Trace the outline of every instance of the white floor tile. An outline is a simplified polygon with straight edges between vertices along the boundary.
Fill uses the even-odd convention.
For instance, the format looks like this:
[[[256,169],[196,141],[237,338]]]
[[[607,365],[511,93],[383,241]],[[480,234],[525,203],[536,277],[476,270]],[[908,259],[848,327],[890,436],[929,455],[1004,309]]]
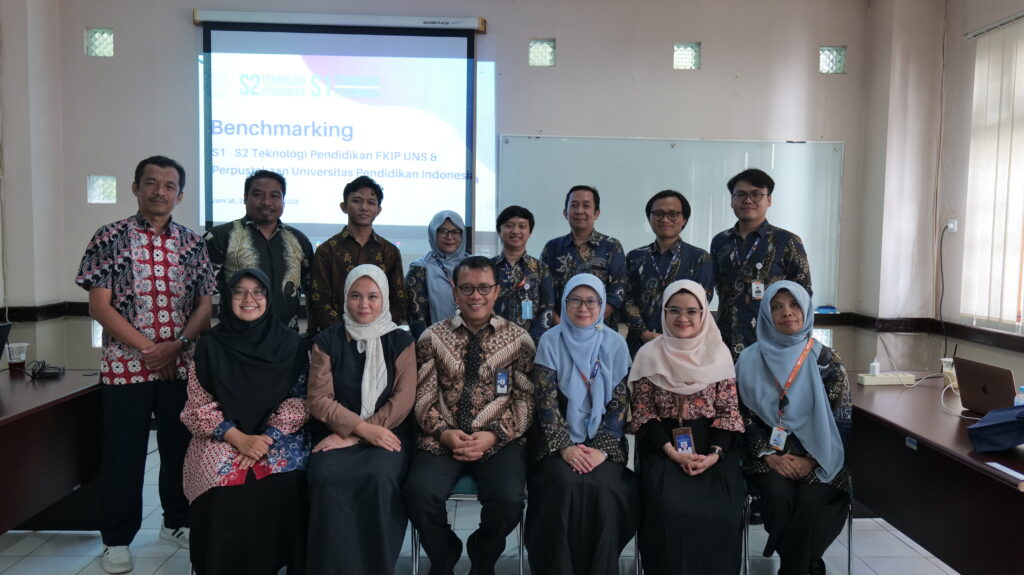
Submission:
[[[30,554],[48,540],[54,536],[54,532],[16,531],[10,531],[0,536],[0,556],[26,556]]]
[[[779,568],[779,558],[776,556],[767,558],[763,557],[751,557],[749,560],[749,575],[776,575]]]
[[[935,555],[912,540],[910,537],[903,533],[898,531],[891,531],[894,535],[910,547],[921,556],[926,557],[932,557]]]
[[[885,527],[871,518],[854,518],[853,521],[854,530],[884,530]]]
[[[171,557],[156,571],[154,575],[190,575],[191,565],[188,560],[189,559],[178,557]]]
[[[475,530],[479,527],[480,519],[480,505],[467,502],[459,502],[455,512],[455,518],[452,524],[452,528],[456,530],[463,529]]]
[[[134,556],[139,557],[160,557],[167,558],[174,554],[180,547],[174,543],[159,539],[159,529],[141,529],[130,546],[130,549]]]
[[[163,525],[163,512],[158,507],[156,511],[151,513],[144,518],[141,524],[141,528],[146,529],[160,529]]]
[[[862,560],[877,573],[880,575],[945,575],[943,571],[937,566],[926,558],[922,557],[866,557]]]
[[[895,531],[898,529],[883,519],[879,518],[873,519],[886,530]]]
[[[63,532],[55,532],[53,536],[42,545],[32,552],[32,556],[86,556],[97,557],[103,552],[103,545],[100,533],[96,531],[67,531]]]
[[[939,567],[942,571],[948,575],[959,575],[959,572],[950,567],[937,558],[931,557],[928,559],[934,564]]]
[[[134,568],[130,573],[133,575],[152,575],[168,560],[164,558],[140,557],[134,556]],[[90,563],[83,569],[76,574],[79,575],[107,575],[103,569],[100,562],[100,557]]]
[[[53,556],[30,556],[22,559],[5,571],[3,575],[75,575],[96,558],[84,556],[78,557]]]
[[[0,556],[0,573],[2,573],[7,569],[22,559],[22,557],[18,556]]]
[[[845,555],[841,557],[831,556],[825,556],[826,572],[830,574],[844,575],[847,574],[847,559]],[[852,562],[852,575],[880,575],[861,559],[857,557],[853,557]],[[899,575],[897,574],[885,574],[888,575]]]
[[[853,544],[855,555],[862,558],[871,557],[919,557],[916,551],[900,540],[891,532],[879,528],[874,530],[854,530]]]
[[[159,493],[159,486],[154,484],[147,485],[143,484],[142,494],[143,506],[160,506],[161,504]]]
[[[159,481],[159,476],[160,470],[158,465],[152,469],[146,471],[144,475],[144,485],[158,485]]]

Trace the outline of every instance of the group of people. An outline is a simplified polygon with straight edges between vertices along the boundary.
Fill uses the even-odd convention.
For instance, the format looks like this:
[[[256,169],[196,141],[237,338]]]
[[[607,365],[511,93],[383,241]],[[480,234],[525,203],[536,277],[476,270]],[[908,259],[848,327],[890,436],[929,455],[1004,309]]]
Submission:
[[[842,528],[850,495],[843,454],[850,423],[849,386],[836,352],[814,340],[809,268],[799,237],[766,222],[775,182],[761,170],[746,170],[727,182],[738,224],[713,238],[710,253],[683,242],[679,235],[692,214],[684,196],[670,189],[654,195],[644,209],[657,240],[625,255],[619,242],[594,230],[601,203],[597,188],[576,185],[567,193],[564,213],[571,233],[548,242],[539,259],[525,253],[535,220],[527,208],[510,205],[497,218],[503,253],[493,259],[468,254],[466,225],[456,212],[441,211],[428,224],[430,251],[403,271],[399,249],[372,230],[383,200],[383,189],[364,175],[345,186],[341,206],[349,225],[315,249],[300,231],[281,222],[286,180],[274,172],[258,171],[244,182],[245,218],[210,229],[205,239],[170,219],[185,187],[185,170],[169,157],[153,156],[138,163],[132,187],[139,213],[99,229],[87,247],[75,282],[89,291],[90,313],[105,329],[101,368],[104,446],[100,480],[105,571],[122,574],[134,568],[129,546],[142,523],[141,494],[150,417],[157,416],[163,522],[159,536],[189,549],[196,573],[393,573],[407,524],[418,530],[434,575],[451,574],[464,549],[450,522],[445,500],[466,474],[474,478],[481,507],[479,528],[465,542],[472,573],[490,574],[526,507],[525,541],[532,573],[617,573],[620,552],[634,535],[647,573],[738,573],[743,504],[748,492],[758,494],[768,537],[764,555],[779,553],[783,575],[824,573],[823,552]],[[309,301],[309,335],[298,334],[301,294]],[[210,329],[212,294],[220,293],[219,322]],[[626,433],[637,435],[633,470]],[[718,294],[717,322],[708,304]]]

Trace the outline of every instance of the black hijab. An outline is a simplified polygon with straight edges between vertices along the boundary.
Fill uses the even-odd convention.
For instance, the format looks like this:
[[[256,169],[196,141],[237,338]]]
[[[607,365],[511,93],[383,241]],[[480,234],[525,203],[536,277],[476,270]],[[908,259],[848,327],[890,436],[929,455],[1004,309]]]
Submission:
[[[195,369],[200,385],[217,400],[226,420],[235,422],[240,431],[249,434],[261,433],[270,414],[287,398],[289,391],[307,360],[301,336],[288,328],[277,319],[271,308],[270,281],[261,270],[250,268],[237,272],[227,284],[231,290],[246,276],[254,278],[268,291],[264,314],[252,321],[245,321],[236,316],[232,308],[230,291],[222,294],[221,306],[227,306],[227,312],[220,323],[200,338],[195,355]]]

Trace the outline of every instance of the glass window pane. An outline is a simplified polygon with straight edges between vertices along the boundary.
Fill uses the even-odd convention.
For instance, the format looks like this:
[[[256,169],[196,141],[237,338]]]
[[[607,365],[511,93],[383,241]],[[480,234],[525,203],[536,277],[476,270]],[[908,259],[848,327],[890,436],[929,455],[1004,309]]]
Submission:
[[[100,57],[114,57],[114,42],[113,30],[108,28],[87,28],[85,32],[85,53],[87,56]]]
[[[116,180],[115,176],[95,175],[88,176],[88,186],[87,199],[88,203],[92,203],[111,204],[116,203]]]
[[[700,55],[701,43],[677,43],[674,45],[673,60],[673,69],[682,70],[693,70],[700,69]]]
[[[555,66],[555,39],[535,39],[529,41],[529,66],[534,67],[551,67]]]
[[[845,46],[823,46],[819,48],[819,72],[823,74],[845,74]]]

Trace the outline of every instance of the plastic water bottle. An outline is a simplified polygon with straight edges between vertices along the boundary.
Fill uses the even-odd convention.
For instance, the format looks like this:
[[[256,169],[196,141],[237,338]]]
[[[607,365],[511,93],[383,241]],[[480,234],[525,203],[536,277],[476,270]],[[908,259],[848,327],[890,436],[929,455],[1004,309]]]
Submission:
[[[1014,399],[1014,407],[1020,406],[1024,406],[1024,385],[1021,386],[1020,385]]]

